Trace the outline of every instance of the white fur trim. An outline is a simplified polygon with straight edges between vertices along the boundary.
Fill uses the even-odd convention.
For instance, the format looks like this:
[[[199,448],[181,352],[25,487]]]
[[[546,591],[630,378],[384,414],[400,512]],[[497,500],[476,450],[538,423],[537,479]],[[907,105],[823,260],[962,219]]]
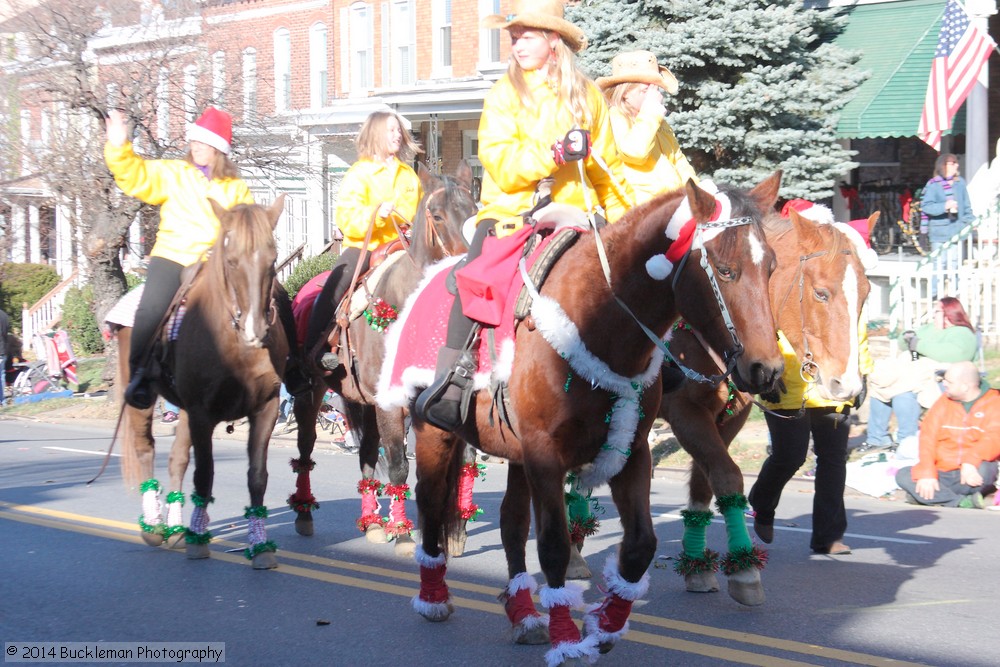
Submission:
[[[669,277],[673,269],[673,264],[668,260],[664,254],[657,254],[652,257],[646,262],[645,267],[648,274],[655,280],[664,280]]]
[[[411,603],[414,610],[426,619],[433,621],[441,621],[445,620],[453,613],[454,609],[449,597],[449,601],[441,603],[434,603],[421,600],[418,594],[412,598]]]
[[[464,255],[449,257],[426,268],[422,280],[415,290],[409,295],[395,322],[387,329],[384,347],[385,355],[376,387],[376,404],[386,410],[405,406],[410,398],[416,395],[416,389],[428,386],[434,379],[434,369],[427,372],[411,374],[408,378],[408,368],[403,374],[404,386],[402,390],[396,389],[391,392],[392,374],[401,336],[410,312],[418,297],[436,275],[442,271],[449,269],[465,256]],[[419,380],[423,384],[416,384]]]
[[[533,630],[540,627],[548,627],[550,618],[547,614],[539,614],[526,615],[520,622],[518,627],[514,629],[514,638],[525,635],[529,631]]]
[[[810,208],[799,212],[800,215],[814,222],[822,224],[833,224],[835,220],[833,212],[829,207],[821,204],[813,204]]]
[[[693,214],[687,197],[685,196],[681,203],[675,211],[670,220],[665,231],[667,238],[673,240],[677,238],[681,230],[689,220],[693,219]],[[717,185],[713,181],[705,179],[699,183],[698,187],[702,190],[714,195],[719,199],[719,190]],[[731,208],[727,197],[723,203],[723,214],[722,219],[728,218]]]
[[[539,599],[540,603],[544,608],[549,609],[555,606],[567,606],[573,609],[579,609],[584,607],[583,592],[583,588],[581,584],[577,582],[571,581],[561,588],[551,588],[547,585],[540,588],[539,593]]]
[[[879,261],[878,255],[875,251],[868,247],[860,233],[854,228],[846,223],[837,222],[833,224],[834,228],[844,234],[851,242],[865,270],[869,271],[875,268]]]
[[[593,636],[588,636],[577,642],[562,642],[545,653],[547,667],[557,667],[565,663],[567,659],[580,659],[587,664],[593,664],[599,657],[598,639]]]
[[[194,124],[187,125],[186,141],[197,141],[208,145],[227,155],[231,152],[231,146],[224,138],[201,126]]]
[[[645,572],[638,582],[633,583],[626,580],[620,575],[618,567],[619,561],[617,553],[612,553],[607,558],[603,573],[608,590],[623,599],[634,602],[642,597],[648,592],[649,582],[649,574]]]
[[[422,546],[417,544],[414,557],[419,566],[431,569],[435,569],[446,565],[446,555],[442,552],[438,557],[431,557],[427,555]]]
[[[586,638],[595,640],[597,644],[617,644],[630,629],[629,619],[625,621],[621,629],[617,631],[611,632],[600,629],[600,623],[601,617],[598,613],[603,606],[603,603],[595,603],[589,607],[586,613],[583,617],[583,625]]]
[[[514,595],[521,590],[527,589],[530,594],[534,594],[538,588],[537,583],[533,576],[526,572],[521,572],[510,580],[506,588],[507,595]]]

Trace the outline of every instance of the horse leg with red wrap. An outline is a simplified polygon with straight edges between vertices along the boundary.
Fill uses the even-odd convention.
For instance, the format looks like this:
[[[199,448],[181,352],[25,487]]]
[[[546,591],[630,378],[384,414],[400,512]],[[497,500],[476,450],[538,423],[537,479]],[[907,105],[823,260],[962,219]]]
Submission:
[[[466,459],[472,459],[462,466],[459,474],[457,498],[458,527],[453,533],[449,535],[448,552],[451,557],[461,556],[464,552],[467,536],[467,522],[476,520],[483,510],[473,502],[473,491],[476,478],[485,477],[486,466],[475,463],[475,450],[470,447],[466,447]]]
[[[619,572],[617,555],[613,554],[608,557],[604,571],[607,594],[602,602],[591,606],[584,618],[584,625],[588,637],[593,637],[598,643],[600,653],[607,653],[628,630],[628,619],[634,602],[647,593],[649,579],[648,574],[643,574],[639,581],[634,583],[625,580]]]
[[[296,398],[292,406],[297,426],[297,447],[300,456],[289,461],[296,478],[296,489],[287,500],[289,507],[296,512],[295,527],[297,534],[304,536],[312,536],[314,532],[312,512],[320,507],[311,489],[311,472],[316,465],[311,456],[315,447],[317,418],[326,388],[320,382],[316,382],[311,393]]]
[[[380,506],[376,497],[382,492],[383,486],[378,480],[370,478],[364,478],[358,482],[358,491],[362,498],[362,511],[361,516],[357,521],[357,525],[360,531],[366,534],[369,541],[374,542],[385,542],[384,524],[386,519],[380,515]]]

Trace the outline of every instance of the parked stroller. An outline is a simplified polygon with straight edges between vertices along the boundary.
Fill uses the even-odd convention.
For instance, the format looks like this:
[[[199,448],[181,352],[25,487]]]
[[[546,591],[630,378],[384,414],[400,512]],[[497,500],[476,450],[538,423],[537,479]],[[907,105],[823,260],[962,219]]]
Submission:
[[[68,334],[63,329],[43,334],[35,334],[31,342],[37,361],[15,364],[16,376],[11,383],[12,397],[15,403],[28,401],[35,397],[43,396],[48,397],[52,394],[69,395],[78,389],[77,361],[73,353]]]

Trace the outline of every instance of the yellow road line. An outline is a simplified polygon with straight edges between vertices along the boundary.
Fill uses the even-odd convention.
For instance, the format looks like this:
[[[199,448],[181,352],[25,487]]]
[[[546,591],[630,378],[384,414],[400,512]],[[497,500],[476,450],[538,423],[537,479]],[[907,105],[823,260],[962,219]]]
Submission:
[[[674,631],[697,635],[784,652],[878,667],[926,667],[925,665],[806,643],[723,629],[633,612],[629,621]],[[415,583],[420,580],[417,574],[341,561],[281,549],[280,556],[282,564],[275,572],[356,588],[410,598],[417,592],[417,587],[370,580],[288,564],[290,560]],[[61,530],[65,530],[137,544],[144,544],[135,524],[0,501],[0,518]],[[716,646],[640,631],[633,628],[626,636],[627,640],[676,651],[696,654],[748,665],[791,667],[811,664],[735,649]],[[504,614],[497,603],[452,596],[453,606],[496,615]],[[494,587],[449,580],[449,588],[493,596],[497,593]],[[242,555],[213,549],[212,559],[244,566],[251,565]],[[243,544],[216,538],[212,545],[234,548]],[[100,526],[130,531],[128,534],[92,526]]]

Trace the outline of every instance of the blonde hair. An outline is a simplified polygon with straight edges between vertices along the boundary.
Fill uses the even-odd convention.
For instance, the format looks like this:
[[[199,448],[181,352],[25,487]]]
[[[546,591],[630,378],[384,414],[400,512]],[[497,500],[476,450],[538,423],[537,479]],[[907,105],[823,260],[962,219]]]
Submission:
[[[212,162],[207,166],[210,178],[221,180],[240,178],[239,168],[226,154],[212,147],[214,152]],[[189,150],[183,159],[193,166],[198,167],[197,163],[194,160],[192,152]]]
[[[623,82],[608,88],[605,92],[605,97],[610,107],[619,109],[627,118],[632,118],[634,114],[627,106],[625,102],[625,97],[635,88],[645,84],[634,82]]]
[[[377,111],[368,116],[361,128],[355,142],[359,158],[375,159],[387,152],[386,128],[390,118],[395,118],[400,128],[402,139],[399,151],[396,156],[401,161],[405,163],[412,161],[417,154],[423,152],[421,146],[413,138],[400,116],[393,111]]]
[[[561,35],[553,50],[554,58],[550,58],[547,68],[547,76],[558,84],[555,90],[561,109],[567,110],[578,125],[583,128],[589,128],[593,120],[588,101],[588,91],[590,86],[594,85],[590,80],[576,65],[574,53],[567,45]],[[507,72],[508,77],[523,106],[532,110],[537,109],[537,102],[532,95],[524,79],[523,71],[517,63],[515,57],[511,56]],[[553,31],[531,28],[527,29],[540,32],[548,37]]]

